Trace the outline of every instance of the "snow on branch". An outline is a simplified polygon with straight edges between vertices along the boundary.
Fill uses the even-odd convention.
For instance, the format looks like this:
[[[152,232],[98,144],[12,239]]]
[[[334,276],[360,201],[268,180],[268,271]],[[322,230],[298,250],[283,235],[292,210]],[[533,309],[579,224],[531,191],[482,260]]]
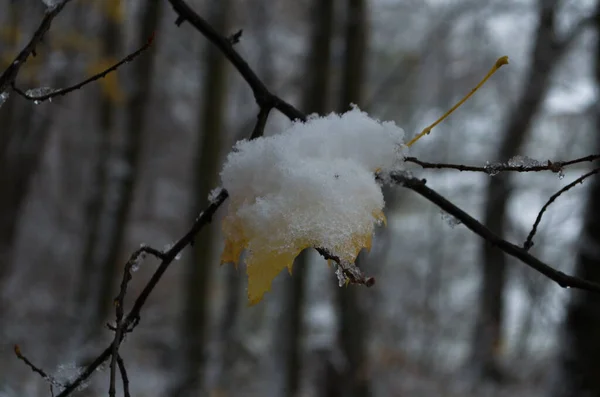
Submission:
[[[353,263],[362,248],[370,248],[374,225],[386,220],[383,213],[384,201],[382,191],[375,179],[375,173],[403,170],[404,131],[391,122],[380,123],[356,107],[341,115],[333,113],[323,117],[311,116],[304,122],[296,122],[284,132],[270,137],[238,142],[227,158],[221,174],[223,186],[231,195],[228,212],[223,224],[226,241],[221,261],[237,263],[243,250],[247,249],[248,296],[251,304],[257,303],[270,288],[271,282],[286,266],[291,274],[294,258],[305,248],[319,247],[337,257],[340,263]]]
[[[102,364],[112,358],[110,394],[115,395],[114,383],[118,366],[123,381],[125,395],[129,395],[127,371],[118,350],[126,333],[135,329],[146,301],[171,264],[185,247],[192,244],[199,231],[211,221],[214,214],[230,196],[229,211],[223,225],[228,239],[222,260],[236,262],[242,249],[247,248],[251,254],[248,267],[251,273],[259,266],[269,277],[262,277],[261,285],[249,287],[251,303],[260,298],[267,289],[278,268],[289,266],[294,254],[307,247],[314,247],[324,258],[336,262],[340,282],[354,282],[371,286],[375,280],[364,276],[352,263],[359,249],[369,246],[374,224],[384,221],[382,196],[379,184],[394,182],[417,193],[451,215],[480,237],[564,287],[600,292],[600,285],[564,274],[536,258],[526,250],[501,238],[468,214],[427,186],[424,180],[413,178],[402,172],[405,162],[412,162],[427,168],[453,168],[466,171],[480,171],[462,166],[434,165],[405,156],[404,132],[391,123],[380,123],[356,108],[342,115],[333,114],[323,117],[308,117],[293,106],[271,93],[233,46],[239,36],[234,40],[217,32],[183,0],[169,0],[177,16],[176,25],[188,22],[222,52],[234,66],[252,89],[258,108],[257,120],[250,140],[240,142],[229,156],[221,174],[224,187],[211,193],[209,206],[198,216],[187,233],[165,251],[144,247],[133,253],[125,268],[119,294],[115,299],[116,324],[110,327],[115,333],[113,341],[72,381],[64,385],[58,397],[68,396],[89,379]],[[123,306],[132,269],[145,253],[156,256],[162,261],[126,315]],[[277,136],[261,139],[271,109],[277,109],[295,123],[290,128]],[[49,27],[52,19],[69,0],[65,0],[47,13],[43,23],[21,57],[26,60]],[[14,66],[0,76],[0,92],[14,83],[18,70]],[[553,168],[598,159],[589,155],[586,160],[536,165],[557,172]],[[426,134],[454,110],[456,106],[412,140],[410,144]],[[500,57],[484,81],[508,60]],[[263,260],[272,264],[265,269]],[[285,260],[275,265],[282,256]]]

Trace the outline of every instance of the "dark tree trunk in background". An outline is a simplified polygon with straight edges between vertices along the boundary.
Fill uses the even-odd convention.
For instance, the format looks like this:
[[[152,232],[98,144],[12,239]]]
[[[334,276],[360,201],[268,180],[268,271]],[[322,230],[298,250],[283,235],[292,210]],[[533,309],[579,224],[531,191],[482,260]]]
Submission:
[[[551,74],[558,62],[557,58],[563,50],[556,41],[556,24],[557,0],[540,0],[539,5],[538,24],[529,70],[525,77],[521,96],[510,114],[502,135],[502,141],[496,160],[505,161],[518,154],[527,137],[533,120],[536,115],[549,87]],[[479,295],[479,306],[472,345],[471,363],[478,378],[500,381],[503,377],[499,365],[504,314],[504,292],[506,280],[506,256],[499,250],[484,241],[482,248],[482,280]],[[505,173],[490,178],[487,188],[483,223],[491,230],[501,235],[505,234],[505,223],[508,201],[511,195],[509,174]]]
[[[100,263],[101,272],[99,281],[100,293],[96,300],[98,317],[100,323],[109,313],[115,293],[115,284],[124,262],[120,260],[125,240],[126,227],[134,197],[136,184],[138,180],[140,167],[140,159],[143,147],[143,136],[146,126],[147,110],[151,97],[151,89],[155,59],[157,50],[152,48],[131,64],[130,69],[122,72],[127,74],[128,84],[131,88],[125,104],[125,129],[122,134],[122,140],[115,156],[118,166],[123,168],[112,176],[109,188],[107,201],[108,207],[107,212],[112,219],[106,231],[107,244]],[[136,48],[142,46],[158,28],[163,2],[157,1],[148,3],[141,8],[140,20]]]
[[[274,348],[283,371],[281,396],[292,397],[298,395],[302,377],[302,343],[304,332],[303,318],[305,303],[305,288],[309,258],[309,251],[305,250],[296,258],[293,268],[293,276],[285,280],[283,303],[278,325],[276,326]],[[328,101],[330,90],[330,70],[331,48],[333,34],[334,0],[313,0],[311,7],[311,28],[309,48],[304,74],[306,85],[303,96],[301,109],[306,113],[325,113],[328,109]]]
[[[81,286],[80,301],[86,302],[90,311],[89,332],[100,329],[110,311],[115,293],[115,283],[121,266],[120,255],[124,243],[127,223],[134,197],[135,188],[139,173],[147,106],[151,98],[151,84],[156,50],[150,50],[134,61],[125,72],[131,89],[123,103],[126,112],[124,130],[114,126],[117,107],[116,97],[103,95],[101,101],[101,123],[99,156],[94,178],[99,182],[88,205],[88,218],[91,222],[85,250],[82,276],[87,279]],[[142,46],[158,27],[161,13],[162,2],[152,2],[141,9],[136,47]],[[104,37],[104,56],[108,59],[119,57],[120,51],[113,43],[122,41],[120,35],[119,20],[111,17],[105,26]],[[111,147],[111,130],[117,131],[115,142]]]
[[[49,108],[41,109],[32,103],[13,94],[0,110],[0,184],[2,191],[0,195],[0,290],[12,270],[13,251],[17,236],[19,223],[29,191],[32,180],[36,173],[43,158],[52,123],[52,114]],[[14,26],[18,26],[23,5],[11,4],[10,9]],[[9,47],[11,51],[17,52],[18,37],[16,33],[10,39]],[[59,85],[67,78],[64,74],[59,73],[53,76],[54,84]],[[37,83],[31,79],[20,79],[23,85],[33,85]],[[0,301],[0,317],[2,312],[2,305]]]
[[[0,173],[0,183],[8,189],[0,197],[0,289],[3,286],[5,279],[11,271],[11,265],[13,253],[13,248],[20,210],[20,206],[14,197],[11,176],[12,172],[4,171]],[[13,97],[8,99],[0,109],[0,124],[2,127],[0,130],[0,170],[11,170],[8,150],[12,140],[19,129],[15,120],[20,98]],[[18,26],[20,18],[20,8],[22,5],[11,4],[9,7],[10,14],[9,21],[10,26]],[[18,38],[17,29],[14,29],[12,35],[5,40],[6,50],[17,53]],[[2,303],[0,300],[0,315],[1,313]]]
[[[210,323],[210,294],[213,269],[216,264],[214,250],[216,233],[212,227],[205,227],[196,236],[193,251],[193,258],[189,261],[184,283],[185,298],[180,340],[183,358],[183,367],[173,391],[172,396],[196,395],[202,387],[207,365],[206,359],[207,351],[208,330]],[[212,189],[218,186],[218,178],[220,153],[224,138],[224,128],[227,105],[228,89],[227,78],[228,66],[226,58],[210,43],[201,56],[206,66],[201,95],[202,106],[199,130],[199,139],[196,164],[194,170],[195,178],[195,193],[194,218],[207,204],[208,196]],[[233,0],[222,0],[211,5],[209,22],[218,32],[226,32],[231,11]]]
[[[368,318],[359,298],[359,289],[365,287],[352,285],[345,288],[337,288],[337,297],[339,322],[338,329],[338,338],[344,360],[344,370],[341,383],[342,395],[352,397],[365,397],[369,395],[369,383],[366,374],[368,356],[367,327]],[[360,106],[363,100],[363,84],[365,77],[368,25],[368,6],[366,0],[347,0],[347,7],[345,41],[345,53],[341,85],[340,112],[347,111],[351,102]],[[360,255],[356,264],[360,267],[365,264]]]
[[[600,396],[600,380],[598,369],[600,357],[600,295],[596,294],[571,290],[567,313],[563,326],[563,334],[559,341],[558,376],[553,377],[550,395],[554,397],[578,397],[582,396],[591,397]],[[579,252],[577,258],[575,272],[577,276],[589,281],[600,282],[600,179],[597,175],[588,180],[591,185],[588,195],[587,205],[584,214],[584,225],[579,242]],[[596,86],[600,88],[600,37],[597,37],[594,71]],[[596,152],[600,151],[600,102],[597,101],[595,110],[596,144]],[[596,20],[596,33],[600,35],[600,21]],[[600,13],[600,2],[597,6]]]
[[[102,293],[100,289],[100,282],[103,270],[100,266],[100,259],[104,254],[101,250],[106,248],[106,244],[99,244],[106,236],[102,235],[102,228],[107,219],[103,219],[106,205],[106,195],[109,183],[109,171],[111,152],[111,137],[115,128],[115,122],[117,110],[114,99],[98,85],[98,129],[94,131],[93,138],[97,147],[89,186],[90,190],[84,212],[86,231],[80,269],[80,279],[78,283],[77,301],[82,307],[81,312],[85,314],[85,320],[81,322],[81,337],[86,338],[97,330],[104,317],[98,312],[98,304],[97,300]],[[116,59],[120,53],[121,31],[118,21],[103,14],[101,33],[101,48],[100,57],[107,60]]]

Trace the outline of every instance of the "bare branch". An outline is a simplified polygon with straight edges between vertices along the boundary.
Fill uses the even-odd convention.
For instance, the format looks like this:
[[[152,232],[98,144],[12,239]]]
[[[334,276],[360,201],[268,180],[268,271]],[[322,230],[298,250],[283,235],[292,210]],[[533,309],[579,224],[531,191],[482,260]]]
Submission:
[[[110,73],[115,71],[124,64],[131,62],[151,46],[155,35],[152,35],[143,46],[134,52],[128,55],[120,61],[108,68],[86,79],[81,82],[66,88],[55,90],[45,95],[36,96],[32,96],[23,91],[16,86],[14,81],[11,83],[12,89],[25,99],[39,103],[53,98],[59,96],[63,96],[69,93],[82,88],[88,84],[105,77]]]
[[[130,397],[129,384],[129,380],[125,365],[123,360],[121,356],[120,355],[117,357],[117,361],[119,368],[122,380],[124,393],[124,397]]]
[[[251,88],[257,103],[261,109],[270,108],[275,108],[284,114],[291,120],[305,120],[306,116],[300,111],[290,104],[270,92],[266,86],[234,48],[231,40],[215,31],[214,28],[199,15],[183,0],[168,0],[178,16],[176,23],[178,26],[187,21],[219,49],[239,72]]]
[[[105,349],[74,381],[65,386],[65,389],[56,397],[64,397],[70,395],[78,386],[92,375],[97,368],[111,356],[115,348],[115,340],[117,341],[117,345],[122,342],[124,335],[122,331],[128,328],[139,321],[141,311],[147,299],[154,289],[170,265],[181,251],[192,242],[197,233],[207,224],[211,221],[214,214],[227,198],[228,194],[226,190],[222,189],[221,191],[210,204],[197,218],[190,230],[167,251],[161,254],[162,261],[158,268],[142,291],[136,299],[132,308],[122,322],[121,333],[118,339],[114,339],[112,344]],[[118,324],[116,330],[119,331]]]
[[[600,284],[588,281],[577,277],[571,276],[557,270],[533,256],[529,254],[526,250],[503,239],[487,228],[474,218],[433,190],[426,186],[426,181],[420,179],[408,177],[398,174],[392,175],[393,180],[406,188],[411,189],[459,220],[469,229],[473,232],[500,249],[507,254],[518,259],[526,265],[554,281],[560,286],[564,288],[574,288],[591,292],[600,293]]]
[[[27,44],[16,57],[7,69],[0,76],[0,92],[6,91],[10,85],[14,82],[17,77],[21,67],[26,63],[30,55],[36,56],[36,46],[43,40],[44,36],[50,28],[54,19],[71,0],[64,0],[53,7],[48,8],[39,26],[30,40]]]
[[[39,367],[35,365],[26,357],[22,353],[19,346],[15,344],[14,351],[17,358],[24,362],[31,370],[39,375],[46,381],[50,384],[51,392],[53,392],[52,386],[60,387],[60,388],[64,387],[62,384],[49,375]]]
[[[556,48],[559,53],[562,53],[572,45],[572,43],[576,41],[587,28],[592,27],[597,20],[599,15],[595,13],[581,19],[570,31],[566,33],[562,39],[558,40],[557,39]]]
[[[516,166],[512,166],[504,164],[499,164],[492,166],[472,166],[460,164],[438,163],[434,163],[422,161],[414,157],[406,157],[404,161],[416,164],[426,169],[452,169],[460,171],[479,172],[485,173],[514,172],[531,172],[550,171],[556,173],[560,173],[564,167],[585,162],[590,162],[600,160],[600,154],[591,155],[568,161],[557,161],[553,162],[549,160],[544,164],[533,166],[526,166],[522,165]]]
[[[534,245],[533,241],[532,241],[537,231],[537,229],[541,221],[543,215],[546,211],[549,206],[559,197],[564,193],[579,184],[589,177],[594,175],[600,172],[600,168],[597,168],[583,175],[561,189],[551,196],[542,208],[538,214],[532,228],[523,245],[524,250],[528,250]]]

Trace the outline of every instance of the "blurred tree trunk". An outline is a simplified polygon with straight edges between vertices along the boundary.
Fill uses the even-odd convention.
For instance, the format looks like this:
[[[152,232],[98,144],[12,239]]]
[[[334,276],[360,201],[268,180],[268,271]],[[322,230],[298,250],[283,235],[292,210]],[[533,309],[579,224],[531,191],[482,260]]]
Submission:
[[[146,110],[151,97],[151,87],[156,49],[151,49],[134,61],[127,71],[131,89],[126,99],[120,91],[103,96],[101,102],[101,131],[100,156],[96,171],[96,177],[99,182],[87,213],[92,221],[85,252],[83,276],[88,280],[80,285],[82,289],[88,287],[88,298],[84,300],[91,304],[91,316],[88,333],[99,330],[110,310],[115,290],[115,283],[121,264],[119,260],[124,242],[127,223],[134,197],[136,182],[138,178],[146,120]],[[157,28],[160,20],[162,2],[150,2],[147,6],[141,7],[140,25],[137,47],[145,43]],[[105,25],[105,41],[104,56],[108,59],[114,59],[119,51],[114,44],[115,40],[120,42],[120,15],[122,4],[118,1],[113,1],[110,22]],[[109,132],[113,129],[116,109],[122,100],[125,108],[125,130],[118,134],[117,143],[111,148]],[[92,271],[86,271],[85,266],[94,266]],[[119,90],[119,86],[111,88]]]
[[[116,157],[118,170],[113,177],[110,184],[107,201],[114,200],[108,204],[108,214],[112,217],[111,228],[106,228],[107,245],[100,263],[101,272],[100,287],[100,294],[97,299],[98,324],[104,319],[112,306],[112,300],[115,294],[115,284],[119,270],[125,264],[119,261],[123,248],[126,228],[134,197],[136,184],[138,180],[140,167],[140,160],[143,148],[143,135],[146,128],[147,110],[151,97],[154,65],[157,51],[155,46],[130,64],[129,70],[123,70],[129,80],[130,91],[126,100],[125,109],[125,129]],[[142,46],[154,33],[158,29],[163,1],[150,2],[141,9],[139,34],[135,48]]]
[[[348,288],[337,288],[338,314],[339,318],[338,337],[345,365],[341,383],[342,395],[353,397],[362,397],[370,395],[369,384],[366,374],[368,356],[367,335],[367,314],[362,306],[359,297],[359,289],[364,286],[349,286]],[[340,112],[346,111],[351,103],[361,105],[363,98],[363,83],[365,78],[368,26],[368,9],[367,0],[347,0],[347,12],[346,19],[344,68],[341,85]],[[357,260],[357,264],[360,268],[365,264],[361,254]]]
[[[184,367],[171,395],[175,396],[194,395],[201,389],[206,371],[206,350],[210,320],[210,296],[214,262],[214,246],[216,234],[212,226],[201,230],[195,239],[193,250],[193,258],[189,261],[184,283],[185,287],[185,297],[180,340],[182,349]],[[194,217],[207,205],[208,195],[217,185],[218,179],[220,152],[224,136],[224,129],[227,106],[228,88],[227,80],[228,66],[226,58],[210,43],[202,55],[206,66],[201,95],[202,105],[199,128],[199,137],[197,153],[197,161],[194,169],[195,177],[195,200]],[[222,0],[211,5],[209,11],[209,21],[218,32],[226,32],[233,7],[233,0]]]
[[[117,110],[114,98],[100,84],[98,99],[98,128],[92,138],[97,147],[89,186],[90,190],[84,212],[86,229],[84,240],[84,247],[80,267],[80,275],[76,300],[81,306],[81,313],[84,313],[85,319],[81,321],[82,337],[87,338],[96,329],[99,324],[96,300],[101,293],[99,283],[103,269],[99,268],[100,258],[103,254],[100,249],[105,248],[106,244],[99,244],[101,238],[103,238],[101,229],[106,205],[106,194],[109,182],[109,171],[111,151],[111,136],[115,127]],[[120,51],[121,37],[120,20],[103,15],[101,33],[100,65],[104,65],[117,58]],[[121,7],[110,0],[114,7]]]
[[[521,96],[510,114],[502,135],[503,139],[495,161],[505,161],[518,154],[528,135],[532,121],[537,113],[549,87],[551,74],[558,62],[557,58],[564,49],[559,46],[556,39],[556,24],[557,0],[539,0],[538,24],[529,70],[525,77]],[[506,278],[506,256],[494,246],[484,242],[482,249],[482,279],[479,295],[479,310],[472,343],[471,364],[477,377],[499,381],[504,377],[499,366],[499,361],[502,343],[502,332],[504,313],[504,304],[503,295]],[[507,205],[511,192],[509,174],[500,174],[489,179],[484,210],[484,225],[500,235],[504,234]]]
[[[305,250],[296,258],[293,268],[293,276],[285,280],[285,286],[283,290],[283,306],[275,332],[274,345],[279,368],[283,368],[283,377],[278,395],[290,397],[298,395],[302,377],[302,340],[304,332],[303,318],[305,300],[304,296],[308,263],[310,258],[309,251]],[[305,76],[306,87],[303,93],[302,110],[308,114],[313,113],[325,113],[328,109],[328,100],[330,93],[330,70],[331,48],[333,38],[334,0],[313,0],[310,14],[311,28],[309,47],[304,76]]]
[[[0,151],[0,170],[4,170],[0,175],[0,182],[6,189],[0,197],[0,288],[4,285],[4,280],[9,273],[13,254],[13,249],[20,210],[19,200],[15,200],[13,192],[14,188],[11,180],[12,175],[8,152],[10,144],[16,132],[20,130],[16,125],[15,119],[20,99],[14,96],[8,99],[0,109]],[[18,53],[18,26],[20,19],[20,10],[21,4],[9,4],[9,26],[14,27],[10,35],[5,42],[7,48],[0,55],[5,55],[4,52]]]
[[[225,299],[224,308],[221,312],[216,336],[218,347],[214,363],[215,371],[214,388],[219,392],[229,395],[235,391],[231,380],[235,373],[236,360],[241,356],[239,347],[240,343],[239,336],[236,332],[240,310],[243,309],[242,299],[243,276],[238,269],[233,266],[226,266],[223,270],[225,274]],[[276,75],[274,70],[273,47],[271,35],[272,29],[272,5],[271,0],[261,0],[250,5],[255,12],[251,13],[252,23],[252,30],[256,39],[260,44],[258,51],[258,57],[260,61],[255,70],[257,74],[268,88],[273,85]],[[248,122],[244,122],[234,137],[247,138],[257,118],[253,117]]]
[[[571,290],[570,301],[567,306],[567,313],[563,326],[563,333],[559,343],[558,374],[552,378],[552,386],[550,394],[554,397],[600,396],[600,378],[598,374],[598,364],[600,357],[600,298],[598,294]],[[588,195],[587,207],[584,213],[584,223],[581,237],[579,241],[579,251],[575,268],[576,275],[589,281],[600,282],[600,179],[597,175],[588,180],[591,185]],[[594,72],[597,87],[600,87],[600,21],[596,18],[596,27],[597,33]],[[600,151],[600,109],[598,101],[595,109],[596,139],[596,152]],[[597,12],[600,12],[600,1],[597,5]]]
[[[0,195],[0,289],[11,271],[11,264],[14,254],[13,249],[17,237],[19,221],[22,214],[22,210],[27,198],[32,179],[36,173],[42,160],[52,124],[51,109],[38,107],[31,102],[23,99],[13,94],[0,110],[0,125],[2,129],[0,133],[0,185],[3,191]],[[10,51],[18,52],[18,32],[16,28],[19,24],[22,4],[12,4],[9,8],[11,12],[10,18],[15,29],[9,40]],[[31,86],[40,82],[32,75],[30,78],[21,78],[20,82],[26,86]],[[54,78],[54,84],[60,84],[66,76],[59,72]]]

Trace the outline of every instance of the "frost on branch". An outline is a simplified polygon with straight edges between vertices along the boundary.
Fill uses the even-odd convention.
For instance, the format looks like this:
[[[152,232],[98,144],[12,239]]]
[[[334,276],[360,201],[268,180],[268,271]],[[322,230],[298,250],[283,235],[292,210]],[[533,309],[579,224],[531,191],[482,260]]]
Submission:
[[[1,92],[0,95],[0,107],[4,104],[9,97],[9,93],[7,92]]]
[[[406,147],[403,143],[404,131],[391,122],[378,122],[356,107],[343,115],[333,114],[322,117],[311,116],[305,123],[297,122],[280,134],[249,141],[239,141],[227,158],[221,176],[223,187],[228,190],[231,199],[223,225],[226,241],[220,263],[237,263],[243,250],[247,251],[248,296],[251,305],[257,303],[270,288],[273,280],[286,266],[291,273],[294,258],[305,248],[321,247],[344,261],[353,262],[362,248],[370,248],[374,225],[386,221],[383,213],[384,201],[382,192],[375,179],[375,172],[382,173],[402,170]]]

